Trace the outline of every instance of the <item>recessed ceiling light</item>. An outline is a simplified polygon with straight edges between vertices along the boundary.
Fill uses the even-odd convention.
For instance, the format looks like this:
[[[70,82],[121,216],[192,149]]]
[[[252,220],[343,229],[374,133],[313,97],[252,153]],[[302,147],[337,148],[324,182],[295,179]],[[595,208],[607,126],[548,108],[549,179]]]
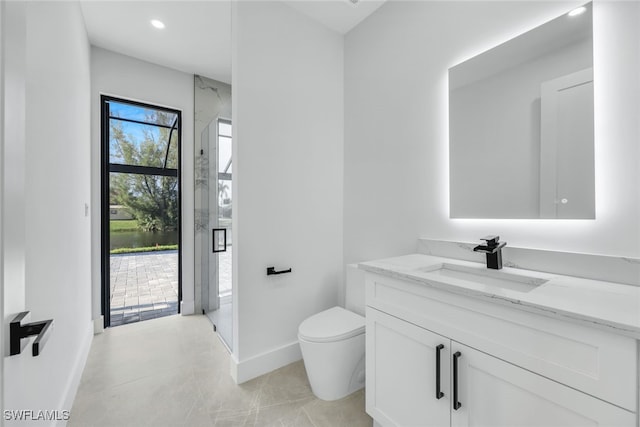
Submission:
[[[165,28],[165,24],[161,21],[156,19],[152,19],[154,20],[151,20],[151,24],[156,28],[159,29],[163,29]]]
[[[574,9],[568,13],[568,16],[572,16],[571,17],[580,15],[586,12],[586,7],[582,6],[575,9]]]

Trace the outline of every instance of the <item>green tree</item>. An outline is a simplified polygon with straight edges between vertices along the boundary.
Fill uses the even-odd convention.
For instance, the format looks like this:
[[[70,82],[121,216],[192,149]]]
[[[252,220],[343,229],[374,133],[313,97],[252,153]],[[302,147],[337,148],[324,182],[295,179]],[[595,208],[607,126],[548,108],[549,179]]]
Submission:
[[[229,186],[227,182],[223,180],[218,180],[218,185],[219,203],[222,204],[228,203],[229,199]]]
[[[178,181],[176,177],[138,174],[110,173],[110,203],[127,206],[143,230],[148,231],[165,231],[177,229],[178,221]],[[110,120],[110,162],[133,165],[176,168],[178,163],[177,134],[175,129],[172,135],[169,128],[150,126],[138,126],[135,133],[126,133],[120,120]],[[170,125],[171,115],[157,111],[147,115],[145,122]],[[171,133],[171,144],[167,157],[167,148]]]

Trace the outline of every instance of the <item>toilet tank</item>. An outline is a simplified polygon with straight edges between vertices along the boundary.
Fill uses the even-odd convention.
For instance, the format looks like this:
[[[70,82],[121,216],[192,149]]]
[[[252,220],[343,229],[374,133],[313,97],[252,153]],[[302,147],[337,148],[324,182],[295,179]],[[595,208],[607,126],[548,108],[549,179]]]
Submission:
[[[347,264],[346,267],[345,294],[345,308],[363,316],[365,315],[365,283],[364,270],[358,269],[357,264]]]

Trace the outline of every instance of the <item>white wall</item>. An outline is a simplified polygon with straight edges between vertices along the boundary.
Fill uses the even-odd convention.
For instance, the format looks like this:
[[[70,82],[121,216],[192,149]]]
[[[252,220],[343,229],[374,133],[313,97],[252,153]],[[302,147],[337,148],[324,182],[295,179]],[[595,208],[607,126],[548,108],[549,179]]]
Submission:
[[[194,313],[194,215],[193,134],[194,88],[193,75],[146,62],[97,47],[91,47],[91,176],[92,204],[94,208],[92,212],[92,260],[93,318],[98,319],[101,314],[100,203],[100,95],[103,94],[173,108],[182,111],[182,158],[181,171],[182,191],[181,195],[182,209],[182,285],[183,295],[182,314],[190,314]]]
[[[472,242],[487,234],[497,234],[515,246],[611,255],[640,256],[640,195],[637,189],[640,178],[638,167],[640,129],[637,124],[639,113],[640,45],[639,4],[635,2],[612,2],[595,0],[594,5],[595,141],[596,163],[596,220],[492,220],[450,219],[448,203],[448,129],[447,72],[448,68],[572,9],[570,2],[388,2],[345,37],[345,184],[344,249],[346,262],[410,253],[416,251],[416,238],[421,237]]]
[[[280,2],[234,2],[233,21],[234,36],[233,57],[234,177],[233,279],[234,305],[234,376],[241,382],[300,358],[296,330],[303,319],[337,303],[342,274],[343,82],[343,38]],[[266,277],[266,269],[269,265],[279,269],[293,268],[292,274]]]
[[[16,173],[24,176],[24,214],[25,308],[32,313],[31,321],[54,319],[54,328],[50,338],[39,357],[32,357],[30,346],[19,356],[5,358],[5,409],[29,409],[70,410],[92,339],[90,269],[90,217],[84,213],[90,198],[89,178],[90,97],[89,45],[79,5],[71,2],[28,2],[26,8],[26,35],[25,110],[26,123],[24,161],[15,163]],[[15,283],[4,283],[8,286],[19,286]],[[7,312],[8,317],[16,314]]]

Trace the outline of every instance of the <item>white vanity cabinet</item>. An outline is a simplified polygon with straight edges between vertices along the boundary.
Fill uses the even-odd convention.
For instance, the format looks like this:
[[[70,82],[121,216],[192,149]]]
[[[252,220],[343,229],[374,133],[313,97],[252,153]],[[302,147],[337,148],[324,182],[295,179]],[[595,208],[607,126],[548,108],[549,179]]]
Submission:
[[[366,382],[366,398],[367,412],[379,423],[384,426],[446,426],[450,424],[449,398],[450,382],[449,374],[450,360],[450,340],[444,337],[368,307],[366,308]],[[436,355],[440,351],[440,370],[437,369]],[[441,399],[436,398],[436,390],[442,392]],[[437,371],[440,375],[440,388],[438,389]],[[441,345],[445,347],[440,350],[436,349]]]
[[[573,426],[577,427],[590,426],[635,426],[635,414],[568,387],[479,351],[452,341],[452,353],[457,356],[457,383],[459,408],[452,411],[451,426]]]
[[[637,426],[637,345],[634,339],[596,329],[429,287],[419,283],[367,272],[366,277],[367,361],[366,410],[380,426]]]

